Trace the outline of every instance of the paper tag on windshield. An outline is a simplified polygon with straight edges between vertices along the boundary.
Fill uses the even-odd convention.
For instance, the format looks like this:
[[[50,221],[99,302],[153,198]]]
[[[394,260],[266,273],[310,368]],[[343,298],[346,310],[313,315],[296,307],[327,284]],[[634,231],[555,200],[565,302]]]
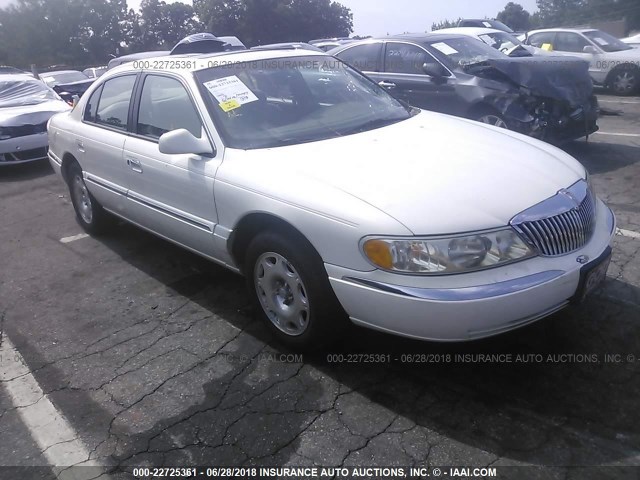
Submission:
[[[435,48],[441,52],[446,55],[450,55],[458,53],[459,52],[447,44],[443,42],[438,42],[440,43],[435,43],[431,45],[434,49]]]
[[[205,82],[204,85],[219,103],[220,107],[226,112],[239,107],[244,104],[259,100],[257,97],[236,75],[230,76]]]
[[[223,102],[219,103],[219,105],[224,112],[228,112],[235,109],[240,107],[242,105],[236,99],[232,99],[225,102]]]
[[[492,25],[488,22],[484,21],[486,22],[482,22],[484,26],[488,28],[492,28]]]
[[[602,46],[606,46],[610,44],[605,40],[599,37],[596,37],[592,39],[597,43]]]

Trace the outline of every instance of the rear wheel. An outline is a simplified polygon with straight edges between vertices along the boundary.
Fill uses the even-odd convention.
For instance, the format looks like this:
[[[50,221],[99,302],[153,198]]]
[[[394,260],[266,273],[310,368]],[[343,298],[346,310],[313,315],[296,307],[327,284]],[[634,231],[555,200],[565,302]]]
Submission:
[[[273,334],[281,343],[298,350],[314,350],[338,338],[340,332],[347,324],[345,316],[330,286],[324,266],[319,256],[308,242],[296,236],[286,236],[273,232],[264,232],[256,236],[250,243],[245,260],[245,273],[248,287],[256,309]]]
[[[83,172],[79,164],[74,161],[69,167],[67,176],[70,195],[78,222],[88,233],[95,234],[104,232],[111,222],[111,218],[89,191],[84,180]]]
[[[618,95],[625,96],[632,95],[637,90],[640,85],[640,69],[632,65],[627,66],[622,66],[617,68],[612,72],[608,81],[608,86],[612,92]]]

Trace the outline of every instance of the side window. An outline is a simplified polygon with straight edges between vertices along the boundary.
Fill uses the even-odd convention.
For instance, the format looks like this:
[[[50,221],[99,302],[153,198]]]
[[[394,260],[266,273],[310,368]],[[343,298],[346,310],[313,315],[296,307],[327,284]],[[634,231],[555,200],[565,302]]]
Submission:
[[[99,87],[91,96],[88,101],[85,108],[84,116],[84,120],[90,122],[96,122],[96,113],[102,90],[102,87]]]
[[[390,42],[386,44],[385,61],[385,72],[394,73],[417,74],[424,74],[423,64],[427,63],[436,63],[435,59],[423,49],[415,45],[400,43]]]
[[[556,33],[555,43],[553,44],[554,50],[569,52],[582,53],[584,47],[590,45],[586,39],[575,33],[566,32]]]
[[[167,132],[182,128],[187,130],[196,137],[200,138],[202,134],[202,126],[201,121],[185,88],[178,80],[164,76],[150,75],[145,78],[141,96],[137,122],[137,133],[155,139]]]
[[[136,77],[135,75],[126,75],[128,76],[117,77],[106,81],[103,85],[95,116],[95,121],[97,124],[106,125],[123,130],[127,130],[127,121],[131,96]]]
[[[347,49],[338,54],[337,57],[352,66],[361,71],[368,72],[381,72],[380,58],[382,43],[369,43],[367,44],[355,46]]]
[[[544,44],[548,43],[554,45],[555,32],[542,32],[535,34],[529,36],[526,41],[527,44],[540,48]]]

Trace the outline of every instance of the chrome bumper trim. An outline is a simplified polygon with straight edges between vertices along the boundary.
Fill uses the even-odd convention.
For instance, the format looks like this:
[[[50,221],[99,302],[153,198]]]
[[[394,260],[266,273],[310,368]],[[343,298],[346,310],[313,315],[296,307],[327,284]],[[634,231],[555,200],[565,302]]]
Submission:
[[[453,301],[462,301],[477,300],[510,294],[531,288],[550,281],[566,273],[560,270],[551,270],[507,281],[484,285],[458,288],[422,288],[393,285],[372,280],[352,277],[343,277],[343,281],[349,282],[385,292],[419,299],[448,302]]]
[[[51,161],[55,162],[58,166],[61,166],[62,165],[62,161],[58,159],[58,158],[54,153],[49,150],[48,153],[48,157]]]

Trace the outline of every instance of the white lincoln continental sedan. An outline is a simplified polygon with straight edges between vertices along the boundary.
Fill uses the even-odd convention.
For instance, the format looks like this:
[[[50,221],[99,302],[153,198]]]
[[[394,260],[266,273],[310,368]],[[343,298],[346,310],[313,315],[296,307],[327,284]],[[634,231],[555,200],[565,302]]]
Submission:
[[[115,215],[244,275],[258,312],[279,340],[295,348],[313,348],[338,336],[340,328],[349,322],[395,334],[426,340],[459,341],[487,337],[528,324],[583,298],[605,277],[616,222],[610,209],[594,195],[585,169],[575,159],[553,146],[504,129],[449,116],[417,110],[397,101],[376,84],[332,56],[301,50],[264,50],[152,59],[117,67],[99,78],[70,112],[54,116],[48,126],[50,163],[67,184],[79,223],[90,233],[100,233]]]

